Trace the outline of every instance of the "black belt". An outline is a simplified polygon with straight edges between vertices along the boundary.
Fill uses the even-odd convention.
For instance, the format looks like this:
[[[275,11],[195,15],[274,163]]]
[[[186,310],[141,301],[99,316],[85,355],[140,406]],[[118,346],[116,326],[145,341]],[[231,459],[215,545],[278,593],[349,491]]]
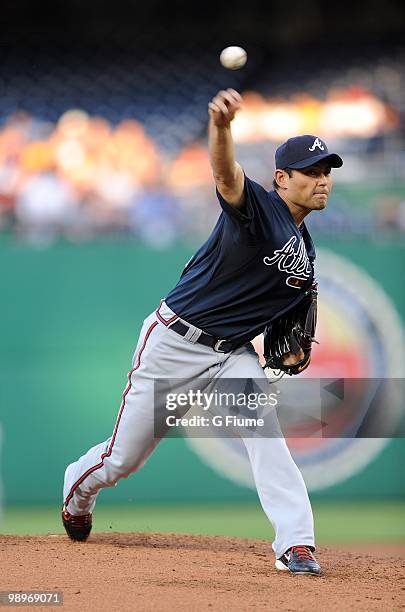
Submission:
[[[215,351],[221,353],[225,353],[233,351],[244,343],[223,339],[219,339],[205,332],[202,332],[196,341],[196,343],[202,344],[211,348]],[[182,322],[178,320],[169,327],[169,329],[173,330],[184,337],[189,330],[189,326]]]

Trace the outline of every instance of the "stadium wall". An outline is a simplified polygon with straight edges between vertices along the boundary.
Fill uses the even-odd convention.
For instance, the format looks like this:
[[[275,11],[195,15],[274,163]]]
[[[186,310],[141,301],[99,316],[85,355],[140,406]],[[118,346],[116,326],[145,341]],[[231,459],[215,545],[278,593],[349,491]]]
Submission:
[[[150,250],[136,243],[109,241],[78,244],[59,243],[43,249],[29,247],[3,235],[0,242],[0,261],[2,285],[2,304],[0,326],[0,425],[3,432],[3,444],[0,450],[0,474],[6,503],[44,503],[60,501],[64,467],[93,445],[110,436],[131,362],[133,349],[143,320],[176,281],[195,247],[182,245],[163,251]],[[168,439],[160,445],[144,469],[105,494],[105,499],[116,501],[243,500],[256,499],[254,491],[231,481],[212,470],[190,448],[185,439]],[[401,474],[405,448],[404,440],[397,439],[388,444],[364,469],[340,483],[314,493],[321,498],[405,498],[405,482]],[[367,271],[389,295],[398,312],[404,312],[405,300],[401,284],[404,247],[394,242],[377,244],[349,240],[321,245],[348,258]]]

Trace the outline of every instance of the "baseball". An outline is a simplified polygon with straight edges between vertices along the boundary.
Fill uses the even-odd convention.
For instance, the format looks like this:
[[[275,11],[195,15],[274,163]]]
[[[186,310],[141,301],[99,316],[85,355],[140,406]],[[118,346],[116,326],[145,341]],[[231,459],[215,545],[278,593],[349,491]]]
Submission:
[[[243,67],[246,63],[247,59],[247,55],[246,51],[242,48],[238,46],[229,46],[222,50],[220,57],[220,61],[223,66],[228,69],[232,70],[236,70]]]

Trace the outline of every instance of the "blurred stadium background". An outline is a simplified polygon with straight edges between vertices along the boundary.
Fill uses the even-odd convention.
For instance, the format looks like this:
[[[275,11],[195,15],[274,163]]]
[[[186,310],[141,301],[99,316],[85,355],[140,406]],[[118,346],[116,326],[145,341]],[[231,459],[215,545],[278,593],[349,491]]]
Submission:
[[[58,511],[64,467],[93,444],[110,435],[141,322],[177,280],[183,266],[214,225],[219,212],[206,148],[207,102],[220,88],[235,87],[245,96],[244,110],[233,123],[238,157],[247,174],[270,189],[275,148],[289,136],[305,132],[320,135],[344,157],[327,210],[307,222],[320,249],[321,282],[325,290],[321,310],[321,346],[315,354],[313,376],[403,377],[405,182],[405,86],[404,3],[360,0],[347,9],[317,0],[234,3],[225,6],[195,5],[192,17],[186,3],[81,1],[69,0],[48,6],[23,0],[6,1],[1,11],[2,41],[0,48],[0,259],[2,286],[0,329],[0,493],[4,508],[0,531],[18,533],[59,531]],[[272,537],[252,487],[229,468],[236,458],[225,449],[222,462],[217,449],[179,438],[164,441],[141,472],[100,496],[97,529],[166,530]],[[290,441],[312,491],[320,541],[405,541],[404,439],[379,439],[348,448],[330,442],[324,447]],[[230,43],[246,47],[248,66],[233,73],[219,66],[219,51]]]

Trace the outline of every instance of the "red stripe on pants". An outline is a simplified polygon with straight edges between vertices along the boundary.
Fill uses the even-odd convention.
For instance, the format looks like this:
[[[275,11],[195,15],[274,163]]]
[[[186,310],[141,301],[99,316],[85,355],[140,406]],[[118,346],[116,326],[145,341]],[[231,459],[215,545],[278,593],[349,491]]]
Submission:
[[[110,444],[106,452],[101,455],[101,461],[97,464],[86,471],[73,485],[65,501],[66,507],[71,500],[75,490],[85,479],[89,475],[104,465],[104,459],[111,455],[120,421],[124,410],[126,397],[132,387],[131,380],[132,373],[139,368],[141,356],[150,335],[154,328],[159,324],[156,320],[149,328],[147,332],[142,346],[139,351],[136,365],[128,374],[128,384],[122,396],[122,401],[117,418]]]

